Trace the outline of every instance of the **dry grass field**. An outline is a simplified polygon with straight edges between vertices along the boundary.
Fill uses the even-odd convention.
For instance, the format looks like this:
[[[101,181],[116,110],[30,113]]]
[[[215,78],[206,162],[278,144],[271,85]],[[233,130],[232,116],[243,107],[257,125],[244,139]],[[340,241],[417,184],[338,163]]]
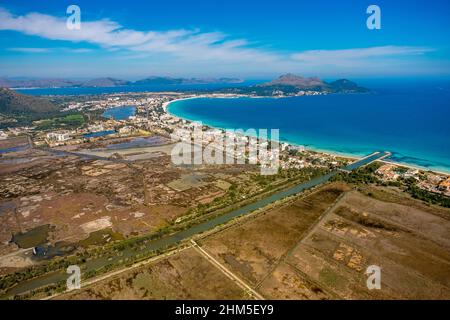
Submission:
[[[312,292],[321,294],[312,298],[371,299],[450,299],[450,210],[427,206],[420,202],[385,188],[372,190],[370,197],[356,191],[348,192],[339,202],[299,244],[286,259],[284,265],[276,270],[260,288],[262,293],[272,298],[295,298],[299,297],[291,287],[298,281],[300,288],[315,284],[306,294],[300,291],[304,298],[309,299]],[[368,290],[366,283],[367,279],[366,270],[369,265],[378,265],[381,269],[381,290]],[[374,194],[385,195],[382,199],[387,200],[386,196],[395,197],[403,196],[403,205],[376,199]]]
[[[59,296],[58,299],[119,299],[123,300],[130,299],[241,299],[249,298],[247,294],[237,285],[203,257],[194,248],[189,248],[174,255],[143,267],[119,275],[93,285],[81,290]]]

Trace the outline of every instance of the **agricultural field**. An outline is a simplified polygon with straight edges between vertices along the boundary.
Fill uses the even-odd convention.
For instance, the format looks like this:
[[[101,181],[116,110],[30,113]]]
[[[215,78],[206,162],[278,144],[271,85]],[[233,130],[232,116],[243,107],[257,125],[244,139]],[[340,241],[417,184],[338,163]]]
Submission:
[[[205,238],[201,242],[202,247],[225,266],[231,272],[235,274],[266,298],[273,299],[450,299],[450,210],[425,204],[394,188],[369,186],[356,190],[342,184],[332,184],[294,202],[270,210],[259,216]],[[368,276],[365,272],[369,265],[378,265],[382,271],[381,290],[368,290],[366,283]]]
[[[338,204],[298,246],[285,262],[293,269],[300,271],[310,280],[318,283],[320,287],[335,294],[340,298],[352,299],[450,299],[450,210],[436,207],[429,207],[403,194],[403,204],[386,201],[391,192],[391,197],[399,197],[400,194],[387,188],[373,188],[370,197],[357,191],[348,192]],[[368,290],[366,284],[367,275],[364,274],[369,265],[378,265],[382,271],[381,290]],[[384,197],[377,198],[378,193]]]

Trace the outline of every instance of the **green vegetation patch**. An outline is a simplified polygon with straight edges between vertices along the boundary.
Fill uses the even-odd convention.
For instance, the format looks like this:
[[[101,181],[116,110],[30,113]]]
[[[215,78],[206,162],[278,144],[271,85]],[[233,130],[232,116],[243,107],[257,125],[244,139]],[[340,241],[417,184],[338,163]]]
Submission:
[[[59,117],[40,120],[40,121],[36,122],[37,126],[37,129],[42,130],[46,130],[55,128],[63,126],[66,127],[77,127],[83,125],[85,122],[83,115],[79,114],[70,114],[63,117]]]
[[[331,181],[341,181],[354,184],[365,184],[380,183],[380,181],[374,174],[381,166],[381,164],[377,162],[372,163],[349,173],[339,172],[338,174],[331,178]]]
[[[39,226],[24,233],[20,232],[13,235],[12,241],[16,244],[21,248],[32,248],[47,243],[49,233],[52,229],[51,225],[48,224],[46,225]]]
[[[124,240],[124,236],[119,233],[115,232],[110,228],[109,228],[90,233],[89,237],[86,239],[82,240],[78,242],[78,245],[82,247],[86,247],[96,245],[103,245],[107,243],[114,242],[112,241]]]
[[[414,185],[411,185],[407,190],[408,194],[409,192],[413,198],[418,199],[424,201],[428,203],[435,204],[444,207],[450,208],[450,198],[443,195],[431,192],[421,189]]]
[[[201,187],[207,184],[207,183],[202,180],[206,177],[206,176],[202,174],[192,173],[194,174],[183,174],[180,179],[174,180],[167,184],[169,187],[180,192],[188,190],[192,188]]]

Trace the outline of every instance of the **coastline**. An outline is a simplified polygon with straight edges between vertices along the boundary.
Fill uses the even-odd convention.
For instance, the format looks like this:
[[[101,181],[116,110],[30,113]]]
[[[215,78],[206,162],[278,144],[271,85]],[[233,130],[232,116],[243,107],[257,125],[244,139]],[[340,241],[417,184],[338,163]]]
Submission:
[[[187,97],[171,100],[163,103],[162,107],[165,113],[175,118],[191,122],[196,121],[191,119],[181,117],[170,112],[169,109],[170,104],[181,101],[202,98],[222,98],[226,99],[235,98],[253,98],[257,99],[266,97],[258,97],[246,95],[232,95],[222,94],[220,95],[208,94]],[[365,157],[353,154],[343,153],[338,152],[330,150],[324,150],[319,148],[315,148],[310,146],[305,146],[300,144],[285,140],[280,140],[279,143],[287,143],[293,146],[303,146],[306,150],[323,154],[347,159],[352,160],[359,160]],[[380,162],[387,164],[393,164],[398,166],[403,167],[409,168],[415,170],[419,170],[427,172],[431,172],[442,175],[446,176],[450,176],[450,170],[448,172],[407,163],[403,163],[384,159]],[[213,128],[222,130],[227,129],[221,127],[204,124]]]
[[[193,120],[183,118],[169,112],[168,107],[170,104],[181,101],[188,100],[203,98],[220,98],[224,99],[243,98],[248,98],[257,99],[266,98],[264,97],[259,97],[247,95],[235,94],[202,94],[200,95],[195,95],[191,97],[190,96],[181,98],[179,98],[165,102],[162,105],[163,110],[168,114],[176,118],[188,121],[193,122]]]

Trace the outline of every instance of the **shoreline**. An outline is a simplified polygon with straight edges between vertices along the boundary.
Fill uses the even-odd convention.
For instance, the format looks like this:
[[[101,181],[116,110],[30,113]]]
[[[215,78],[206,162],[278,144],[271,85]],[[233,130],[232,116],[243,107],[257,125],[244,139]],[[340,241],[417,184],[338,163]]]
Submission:
[[[199,95],[190,97],[186,97],[172,100],[163,103],[162,107],[165,113],[175,118],[191,122],[194,122],[195,120],[184,118],[174,114],[169,111],[169,105],[176,102],[186,100],[196,99],[201,98],[223,98],[227,99],[234,98],[250,98],[254,99],[263,98],[267,97],[258,97],[246,95],[226,95],[228,94],[216,95],[206,94],[204,95]],[[304,146],[305,150],[320,153],[331,156],[343,158],[353,160],[359,160],[367,156],[361,156],[353,154],[341,153],[336,151],[328,150],[321,150],[321,149],[303,145],[284,140],[280,140],[279,143],[287,143],[290,145],[299,147]],[[420,166],[412,164],[397,162],[383,159],[379,161],[385,164],[393,164],[401,167],[405,167],[410,169],[436,173],[437,174],[446,176],[450,176],[450,168],[448,172]],[[206,124],[205,125],[216,129],[223,130],[227,128],[224,128],[223,128]]]
[[[182,118],[169,112],[168,107],[171,104],[175,102],[194,99],[207,98],[227,99],[240,98],[248,98],[257,99],[266,98],[264,97],[259,97],[247,95],[233,94],[200,94],[202,95],[190,96],[182,98],[179,98],[165,102],[162,105],[163,110],[168,114],[176,118],[181,119],[192,122],[194,122],[193,120],[187,119]]]

